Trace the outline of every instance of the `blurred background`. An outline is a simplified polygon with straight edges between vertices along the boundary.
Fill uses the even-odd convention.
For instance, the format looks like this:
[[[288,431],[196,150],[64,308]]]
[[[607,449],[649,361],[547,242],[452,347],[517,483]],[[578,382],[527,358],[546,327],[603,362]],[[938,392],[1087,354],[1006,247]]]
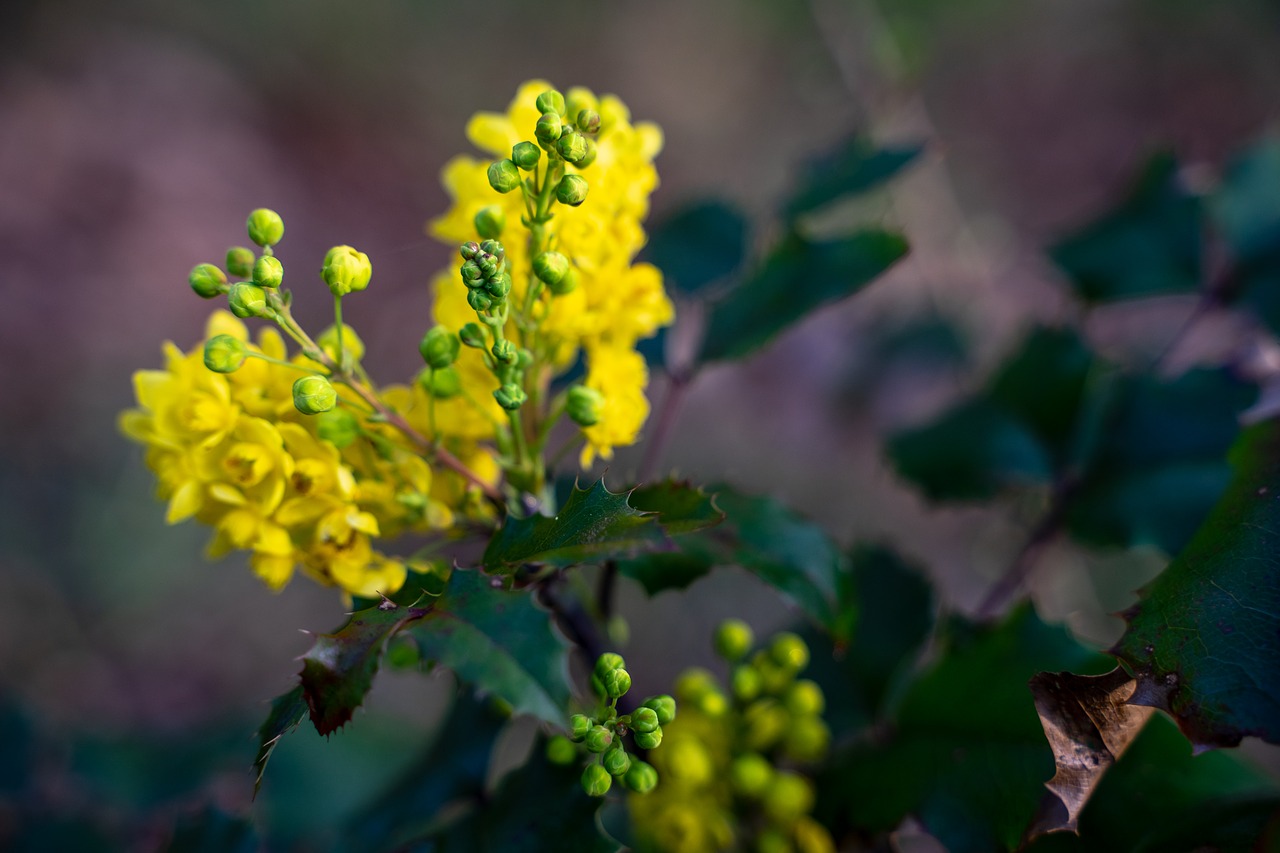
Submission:
[[[187,270],[239,243],[248,210],[271,205],[288,223],[281,259],[305,269],[337,242],[360,246],[376,263],[374,286],[346,310],[368,345],[370,371],[383,381],[402,381],[420,365],[413,345],[429,323],[428,278],[453,255],[422,230],[447,204],[437,174],[449,157],[469,149],[462,128],[476,110],[504,110],[520,81],[535,77],[621,95],[636,118],[659,122],[666,134],[654,220],[710,194],[730,199],[754,217],[756,240],[767,243],[776,205],[804,159],[857,130],[884,142],[925,141],[928,153],[901,179],[853,213],[906,232],[913,255],[860,297],[826,310],[748,361],[702,374],[677,421],[662,467],[776,496],[822,522],[841,542],[895,540],[936,578],[945,606],[970,609],[1008,562],[1021,529],[1006,511],[931,509],[881,462],[883,433],[927,418],[982,376],[1033,320],[1052,320],[1074,310],[1042,249],[1113,203],[1147,155],[1166,146],[1207,175],[1280,116],[1280,4],[1250,0],[1211,4],[1182,0],[810,0],[431,2],[311,0],[6,0],[0,10],[0,376],[5,399],[0,446],[0,694],[50,748],[41,760],[48,772],[24,783],[56,806],[126,816],[153,809],[170,813],[211,801],[236,812],[249,808],[252,735],[270,698],[288,688],[309,640],[297,629],[330,630],[343,618],[338,595],[299,579],[278,596],[265,591],[237,558],[211,563],[200,557],[207,532],[190,524],[167,528],[140,451],[117,432],[116,414],[132,404],[131,372],[160,365],[160,341],[195,344],[210,307],[188,291]],[[328,744],[302,730],[279,750],[258,813],[281,837],[343,814],[435,719],[439,684],[395,674],[381,680],[365,715]],[[667,684],[679,665],[711,661],[706,632],[718,618],[744,612],[768,629],[792,617],[744,575],[723,573],[648,603],[632,585],[621,589],[634,644],[656,663],[632,668],[639,678]],[[1107,616],[1165,564],[1162,554],[1100,555],[1052,548],[1032,583],[1044,615],[1101,644],[1118,637],[1120,623]],[[1120,308],[1103,312],[1092,337],[1167,339],[1193,306],[1191,297],[1164,300],[1137,323]],[[300,299],[303,325],[322,326],[326,300]],[[639,455],[617,458],[609,476],[624,481]],[[399,735],[362,720],[395,719]],[[1231,331],[1208,324],[1204,345]],[[343,786],[317,786],[325,774],[341,774]]]

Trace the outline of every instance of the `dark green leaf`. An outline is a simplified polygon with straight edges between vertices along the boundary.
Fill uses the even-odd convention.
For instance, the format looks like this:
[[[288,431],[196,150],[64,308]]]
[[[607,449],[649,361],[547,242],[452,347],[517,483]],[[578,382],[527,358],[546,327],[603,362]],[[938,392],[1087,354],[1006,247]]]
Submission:
[[[476,700],[470,691],[460,691],[448,715],[436,731],[434,739],[417,760],[365,809],[349,822],[347,846],[352,849],[369,850],[399,849],[406,842],[427,832],[441,820],[440,811],[447,804],[462,799],[478,799],[482,794],[494,742],[507,719],[487,703]]]
[[[711,200],[688,207],[665,219],[651,231],[647,248],[648,259],[662,270],[664,279],[678,291],[693,294],[736,271],[743,262],[747,248],[748,226],[742,214],[724,202]]]
[[[537,606],[528,590],[505,590],[499,580],[473,570],[454,570],[444,596],[422,618],[408,625],[407,632],[417,643],[423,657],[451,669],[460,679],[478,690],[501,698],[518,712],[530,714],[557,725],[563,725],[568,700],[566,642],[553,628],[549,613]]]
[[[827,773],[818,780],[819,818],[837,830],[890,831],[911,813],[952,852],[957,853],[1015,849],[1044,794],[1043,783],[1053,775],[1054,763],[1026,683],[1035,672],[1047,669],[1108,670],[1108,660],[1081,647],[1063,629],[1042,624],[1027,605],[1012,612],[1000,625],[986,628],[953,621],[937,653],[937,662],[906,687],[881,738],[857,743],[834,758]]]
[[[280,696],[273,700],[270,713],[258,731],[259,746],[253,765],[255,775],[254,796],[260,791],[266,766],[274,750],[283,736],[296,728],[307,715],[308,709],[302,685],[298,685],[287,693]]]
[[[706,549],[700,549],[692,543],[686,543],[680,552],[660,552],[618,562],[620,573],[640,583],[648,595],[652,596],[666,590],[682,590],[711,571],[719,562],[717,555]]]
[[[1075,445],[1092,373],[1097,370],[1097,359],[1075,332],[1069,329],[1040,327],[1032,330],[1015,356],[1005,363],[990,382],[988,393],[992,401],[1017,417],[1039,438],[1051,458],[1059,465],[1066,464],[1077,450]]]
[[[887,232],[867,230],[844,238],[822,241],[811,241],[793,232],[765,259],[763,266],[739,286],[711,305],[700,360],[707,362],[739,358],[761,347],[788,326],[820,307],[855,293],[881,274],[907,253],[907,243],[901,236]]]
[[[1177,161],[1167,154],[1154,157],[1145,167],[1130,195],[1118,208],[1051,249],[1051,256],[1067,275],[1078,295],[1087,301],[1104,302],[1165,293],[1195,292],[1201,285],[1201,211],[1199,198],[1189,191],[1180,176]]]
[[[1190,543],[1144,592],[1141,601],[1127,613],[1128,629],[1113,651],[1136,675],[1140,684],[1133,700],[1169,711],[1193,743],[1210,746],[1233,745],[1249,734],[1274,743],[1280,742],[1280,611],[1280,584],[1275,583],[1280,561],[1280,427],[1274,420],[1246,430],[1233,452],[1234,481]]]
[[[303,656],[304,665],[300,675],[301,683],[312,721],[321,735],[329,734],[349,721],[371,686],[388,640],[407,623],[420,619],[428,612],[423,609],[396,605],[388,600],[377,606],[353,613],[345,625],[335,633],[319,635],[311,649]]]
[[[808,163],[794,193],[784,209],[786,218],[793,219],[843,197],[867,191],[887,181],[915,159],[923,149],[919,145],[896,148],[879,148],[863,137],[855,137],[843,141],[834,149]]]
[[[659,523],[665,532],[671,535],[680,535],[715,526],[724,521],[725,515],[716,505],[714,496],[687,482],[672,480],[667,480],[656,484],[638,487],[630,493],[629,504],[638,511],[657,514]]]
[[[1275,190],[1280,184],[1280,139],[1266,138],[1236,157],[1229,165],[1217,190],[1209,201],[1209,209],[1217,226],[1233,251],[1237,263],[1247,267],[1275,261],[1280,253],[1280,197]]]

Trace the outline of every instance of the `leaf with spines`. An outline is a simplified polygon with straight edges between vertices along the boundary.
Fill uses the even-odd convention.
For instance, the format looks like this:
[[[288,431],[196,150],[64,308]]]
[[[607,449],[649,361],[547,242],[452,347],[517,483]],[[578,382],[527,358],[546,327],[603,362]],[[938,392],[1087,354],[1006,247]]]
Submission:
[[[894,177],[917,158],[924,148],[918,145],[895,147],[878,147],[866,138],[857,136],[840,142],[837,146],[807,163],[796,189],[786,204],[784,215],[789,221],[843,198],[866,192],[879,186]]]
[[[708,286],[727,277],[738,269],[745,259],[748,237],[748,225],[739,211],[724,202],[712,200],[690,206],[663,220],[651,231],[646,249],[648,259],[662,270],[664,279],[680,292],[696,295]]]
[[[258,731],[259,746],[253,765],[255,776],[254,789],[253,793],[255,798],[261,787],[267,763],[282,737],[295,729],[307,717],[308,709],[302,685],[298,686],[273,700],[270,713]]]

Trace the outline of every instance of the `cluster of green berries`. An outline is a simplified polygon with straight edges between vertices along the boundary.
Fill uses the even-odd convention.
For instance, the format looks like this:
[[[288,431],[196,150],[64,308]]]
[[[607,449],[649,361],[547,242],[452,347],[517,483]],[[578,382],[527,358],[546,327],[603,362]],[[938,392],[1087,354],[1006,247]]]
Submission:
[[[663,741],[663,727],[676,719],[676,702],[670,695],[651,696],[630,714],[618,715],[617,701],[631,689],[631,678],[620,655],[607,653],[598,658],[591,677],[592,688],[601,701],[600,709],[596,715],[576,714],[570,718],[570,735],[553,738],[548,745],[548,757],[557,763],[570,764],[577,760],[580,748],[597,759],[587,764],[581,778],[582,788],[589,796],[605,796],[616,777],[630,790],[639,794],[648,794],[658,783],[658,773],[652,766],[627,752],[624,739],[630,733],[636,747],[645,751],[657,748]]]
[[[601,117],[594,109],[566,103],[564,96],[556,90],[548,90],[537,96],[536,105],[541,115],[535,127],[535,141],[522,141],[513,146],[511,158],[495,161],[488,169],[487,176],[491,187],[499,193],[507,193],[523,186],[533,196],[537,191],[533,180],[522,178],[521,172],[536,172],[544,151],[548,155],[547,175],[556,174],[558,178],[554,184],[554,196],[558,202],[571,206],[580,205],[586,198],[589,188],[586,180],[578,174],[564,174],[564,163],[583,169],[595,162],[597,151],[594,135],[600,130]],[[546,183],[549,192],[553,184]]]
[[[225,257],[225,270],[212,263],[200,263],[192,269],[188,281],[195,294],[207,299],[227,296],[229,310],[238,318],[258,318],[281,322],[289,302],[288,291],[282,291],[284,268],[272,249],[284,236],[284,224],[279,214],[269,209],[261,208],[253,211],[245,222],[249,240],[259,247],[260,253],[241,245],[230,248]],[[323,261],[320,276],[335,298],[366,289],[371,279],[372,269],[368,256],[344,244],[330,249]],[[337,403],[337,392],[325,375],[308,375],[297,380],[293,387],[294,406],[303,414],[314,415],[332,411]],[[206,342],[203,359],[209,370],[225,374],[237,371],[250,354],[244,342],[229,335],[216,335]],[[331,327],[319,340],[319,346],[336,363],[341,363],[344,352],[359,360],[364,347],[350,330],[344,328],[339,342],[337,327]]]

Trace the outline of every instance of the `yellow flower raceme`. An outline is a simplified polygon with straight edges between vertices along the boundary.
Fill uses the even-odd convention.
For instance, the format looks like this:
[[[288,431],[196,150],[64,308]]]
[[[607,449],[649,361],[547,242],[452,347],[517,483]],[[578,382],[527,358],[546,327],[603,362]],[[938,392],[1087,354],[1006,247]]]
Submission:
[[[634,350],[600,346],[588,353],[588,371],[585,385],[600,392],[605,397],[600,418],[595,425],[584,429],[587,442],[582,451],[580,462],[584,469],[590,467],[597,454],[606,459],[612,458],[613,447],[633,444],[649,413],[649,404],[644,392],[648,379],[648,372],[643,357]]]

